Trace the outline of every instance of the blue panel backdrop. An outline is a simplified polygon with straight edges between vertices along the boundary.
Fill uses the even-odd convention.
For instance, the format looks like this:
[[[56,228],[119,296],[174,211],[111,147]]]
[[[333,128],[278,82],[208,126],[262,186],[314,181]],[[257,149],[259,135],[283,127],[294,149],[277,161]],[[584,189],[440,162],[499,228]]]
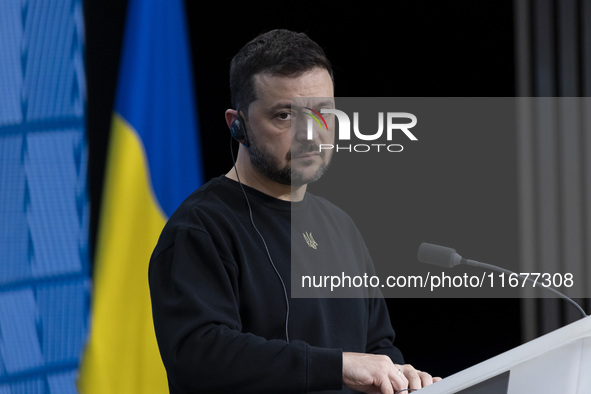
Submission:
[[[88,330],[89,302],[89,253],[88,249],[89,207],[87,192],[87,146],[85,128],[85,89],[83,12],[81,0],[2,0],[0,15],[0,393],[74,393],[79,363]]]

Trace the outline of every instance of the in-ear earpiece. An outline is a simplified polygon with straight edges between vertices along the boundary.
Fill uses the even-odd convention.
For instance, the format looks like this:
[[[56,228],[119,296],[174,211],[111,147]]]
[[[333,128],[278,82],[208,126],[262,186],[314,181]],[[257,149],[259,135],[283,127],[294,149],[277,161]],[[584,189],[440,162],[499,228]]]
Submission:
[[[249,147],[249,143],[247,135],[246,129],[241,119],[235,119],[231,124],[230,128],[231,136],[236,140],[243,144],[245,147]]]

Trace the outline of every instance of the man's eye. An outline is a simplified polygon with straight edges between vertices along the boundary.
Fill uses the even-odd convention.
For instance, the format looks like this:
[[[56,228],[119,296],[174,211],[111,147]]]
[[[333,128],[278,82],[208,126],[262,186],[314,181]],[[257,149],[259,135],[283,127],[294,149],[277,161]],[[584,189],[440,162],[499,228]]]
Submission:
[[[291,119],[291,114],[286,112],[282,112],[282,113],[277,114],[277,118],[281,119],[282,120],[287,120]]]

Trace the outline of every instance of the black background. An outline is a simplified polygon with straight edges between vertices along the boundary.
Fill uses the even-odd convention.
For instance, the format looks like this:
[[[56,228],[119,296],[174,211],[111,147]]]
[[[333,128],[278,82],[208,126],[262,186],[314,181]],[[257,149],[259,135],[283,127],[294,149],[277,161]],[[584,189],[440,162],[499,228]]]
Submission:
[[[224,112],[230,105],[227,75],[231,58],[242,45],[261,32],[276,28],[286,28],[305,32],[324,48],[334,67],[337,97],[509,97],[515,95],[513,6],[510,0],[416,1],[380,2],[356,1],[317,1],[312,3],[270,2],[186,2],[194,69],[201,143],[204,148],[203,161],[207,179],[225,173],[231,166],[228,131],[224,119]],[[507,299],[389,299],[388,303],[399,346],[408,362],[435,375],[446,376],[521,344],[519,300]],[[119,0],[86,0],[84,4],[86,29],[86,60],[88,95],[89,171],[92,219],[91,239],[95,236],[102,186],[105,157],[113,105],[127,2]],[[496,179],[486,179],[487,187],[494,188]]]

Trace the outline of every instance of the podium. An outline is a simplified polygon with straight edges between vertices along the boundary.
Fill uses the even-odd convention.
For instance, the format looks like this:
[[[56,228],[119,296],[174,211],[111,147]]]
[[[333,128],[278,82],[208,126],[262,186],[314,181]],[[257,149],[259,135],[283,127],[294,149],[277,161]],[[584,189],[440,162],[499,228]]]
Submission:
[[[577,321],[478,364],[445,378],[441,381],[420,390],[421,394],[457,393],[464,394],[517,394],[532,393],[541,394],[550,393],[591,394],[591,316]]]

